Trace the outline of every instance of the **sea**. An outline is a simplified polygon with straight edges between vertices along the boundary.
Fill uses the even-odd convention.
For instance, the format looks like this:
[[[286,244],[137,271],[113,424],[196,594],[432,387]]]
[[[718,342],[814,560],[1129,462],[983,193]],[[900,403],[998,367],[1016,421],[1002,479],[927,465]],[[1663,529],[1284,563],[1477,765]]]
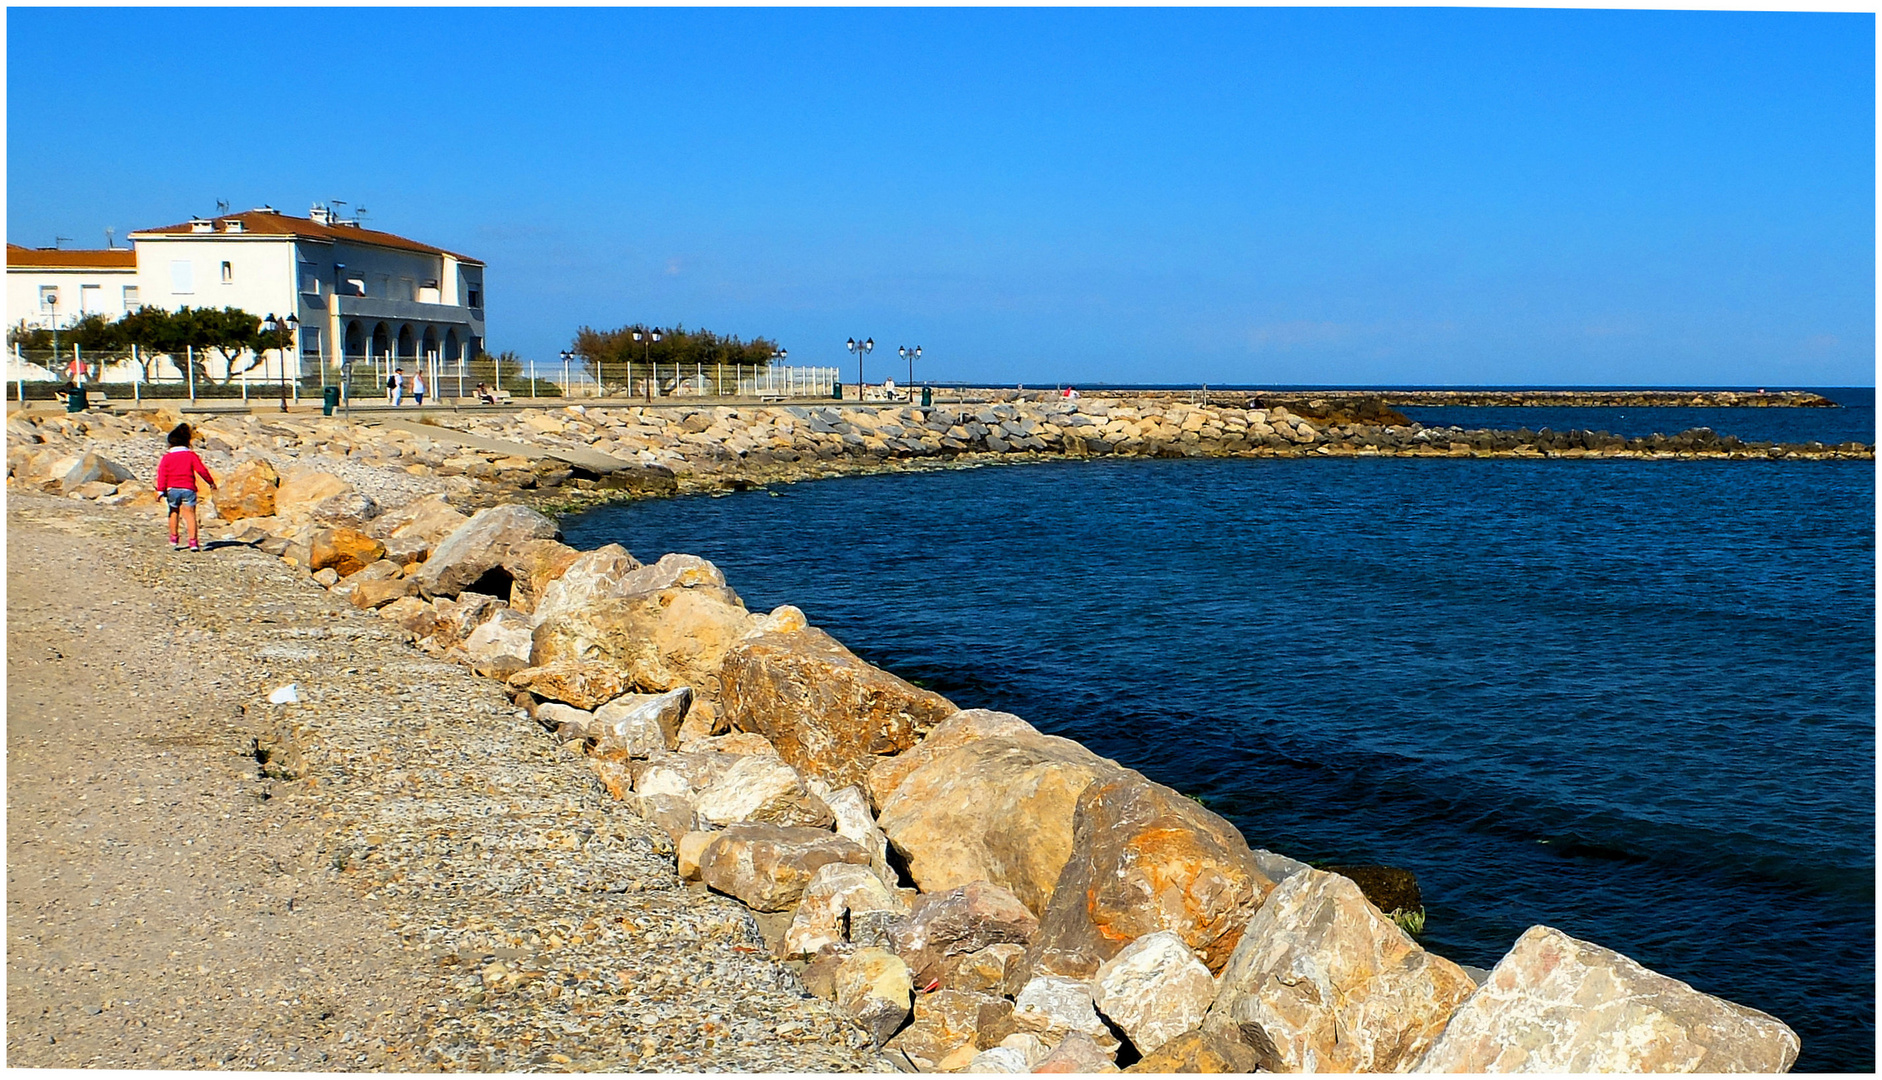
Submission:
[[[1798,1071],[1875,1070],[1875,464],[1855,461],[1684,461],[1341,458],[1281,460],[1093,460],[879,475],[606,507],[564,521],[568,541],[583,549],[618,541],[645,561],[676,551],[712,559],[753,611],[789,602],[864,658],[966,706],[1006,710],[1203,800],[1255,845],[1313,862],[1378,863],[1411,869],[1423,890],[1426,948],[1461,963],[1490,968],[1528,926],[1544,923],[1787,1023],[1803,1038]],[[1746,439],[1874,443],[1874,390],[1828,389],[1839,409],[1405,408],[1424,425],[1602,430],[1632,436],[1704,426]]]

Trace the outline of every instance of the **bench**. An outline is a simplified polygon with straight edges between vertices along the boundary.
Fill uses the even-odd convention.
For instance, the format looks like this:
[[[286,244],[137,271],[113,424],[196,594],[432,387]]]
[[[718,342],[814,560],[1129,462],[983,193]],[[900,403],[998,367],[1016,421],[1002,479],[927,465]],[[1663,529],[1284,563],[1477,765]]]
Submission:
[[[511,401],[512,395],[509,391],[501,390],[492,390],[488,392],[488,396],[493,404],[506,404]]]
[[[89,390],[85,392],[87,407],[102,407],[108,403],[108,397],[104,391]]]

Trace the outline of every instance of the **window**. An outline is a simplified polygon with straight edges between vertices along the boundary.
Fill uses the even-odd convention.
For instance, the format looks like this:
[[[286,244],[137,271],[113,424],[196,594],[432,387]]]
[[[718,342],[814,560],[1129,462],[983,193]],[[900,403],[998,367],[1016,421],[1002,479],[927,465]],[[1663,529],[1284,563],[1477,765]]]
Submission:
[[[82,314],[102,313],[102,287],[95,284],[80,284],[80,302],[79,309]]]
[[[313,267],[303,264],[300,268],[300,293],[319,296],[320,289],[318,275]]]
[[[122,293],[123,307],[126,312],[136,311],[140,306],[138,286],[123,286]]]
[[[187,260],[173,260],[170,265],[173,294],[186,295],[193,293],[193,272],[192,263]]]
[[[301,343],[301,352],[306,355],[319,355],[321,351],[320,344],[320,329],[316,327],[303,325],[299,332]]]
[[[59,301],[58,290],[57,286],[40,286],[39,291],[39,303],[41,311],[55,311]]]
[[[483,307],[481,290],[477,288],[472,288],[467,291],[468,302],[468,306],[474,308],[479,308]]]
[[[222,283],[227,284],[232,283],[232,263],[228,261],[221,262],[221,279]]]

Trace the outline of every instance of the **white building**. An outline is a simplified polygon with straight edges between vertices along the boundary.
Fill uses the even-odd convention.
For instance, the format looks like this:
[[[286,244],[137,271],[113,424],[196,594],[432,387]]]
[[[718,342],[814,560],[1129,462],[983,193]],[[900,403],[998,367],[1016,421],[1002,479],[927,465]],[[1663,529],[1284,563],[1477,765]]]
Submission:
[[[167,309],[235,307],[259,316],[296,317],[298,343],[286,374],[290,378],[369,359],[412,367],[423,361],[446,367],[481,353],[484,339],[484,265],[480,260],[342,220],[317,204],[307,218],[293,217],[270,207],[129,233],[134,250],[46,251],[8,246],[8,324],[43,325],[55,311],[61,326],[94,309],[113,319],[143,304]],[[256,375],[271,378],[281,360],[271,352]]]

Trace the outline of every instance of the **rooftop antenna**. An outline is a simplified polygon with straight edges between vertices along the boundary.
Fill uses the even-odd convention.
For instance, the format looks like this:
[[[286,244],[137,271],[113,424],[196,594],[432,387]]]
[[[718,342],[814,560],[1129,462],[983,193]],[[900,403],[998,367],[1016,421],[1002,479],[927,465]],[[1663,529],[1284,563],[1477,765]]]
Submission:
[[[63,242],[70,242],[72,238],[60,236],[55,236],[54,250],[60,250],[60,247]]]
[[[329,204],[333,207],[332,216],[332,223],[337,224],[342,220],[343,212],[340,208],[350,205],[344,200],[332,199]]]
[[[112,227],[105,227],[105,231],[107,238],[107,249],[115,249],[114,235],[116,230]]]
[[[231,205],[229,201],[225,199],[216,199],[217,215],[225,215],[229,212]]]
[[[355,220],[356,224],[360,223],[366,216],[369,212],[365,205],[360,205],[355,208]]]

